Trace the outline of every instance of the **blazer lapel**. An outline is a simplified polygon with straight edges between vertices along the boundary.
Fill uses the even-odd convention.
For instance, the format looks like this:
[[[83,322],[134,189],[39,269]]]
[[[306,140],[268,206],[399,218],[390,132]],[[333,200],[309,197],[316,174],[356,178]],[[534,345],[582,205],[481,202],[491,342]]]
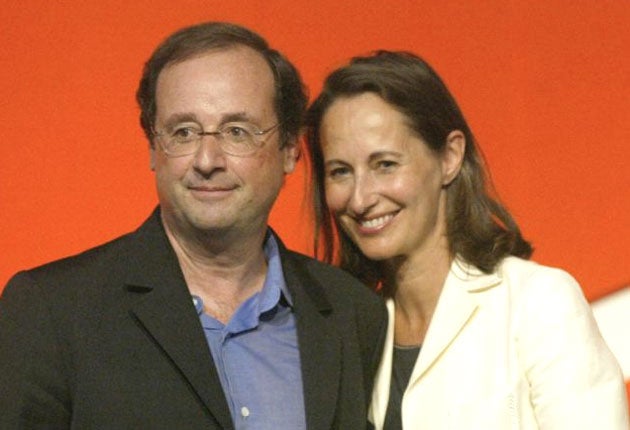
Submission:
[[[467,323],[473,317],[478,304],[472,292],[492,287],[500,282],[500,278],[495,274],[484,274],[474,267],[457,258],[453,262],[445,283],[423,344],[422,349],[410,380],[410,386],[419,380],[455,339]]]
[[[200,323],[176,257],[163,231],[158,217],[155,213],[141,228],[138,232],[137,248],[130,255],[129,262],[130,272],[127,278],[127,291],[131,294],[140,294],[145,296],[132,307],[132,313],[151,337],[171,360],[173,364],[184,377],[220,425],[226,429],[233,429],[233,424],[219,378]]]
[[[341,376],[341,343],[339,335],[333,325],[325,316],[333,310],[317,280],[310,276],[300,263],[294,260],[281,245],[281,250],[285,280],[291,293],[296,317],[301,364],[307,428],[311,430],[321,429],[326,430],[333,428],[336,407]]]
[[[379,366],[376,375],[368,415],[371,422],[375,424],[375,427],[381,429],[383,426],[387,409],[390,391],[391,378],[393,362],[394,334],[394,328],[395,306],[393,299],[387,297],[386,303],[388,314],[388,326],[384,345]]]

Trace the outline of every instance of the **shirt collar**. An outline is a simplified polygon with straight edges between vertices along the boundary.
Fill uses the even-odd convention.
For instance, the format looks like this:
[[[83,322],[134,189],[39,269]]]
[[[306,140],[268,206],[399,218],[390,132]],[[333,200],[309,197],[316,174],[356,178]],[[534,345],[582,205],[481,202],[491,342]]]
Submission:
[[[260,313],[264,312],[274,307],[283,297],[289,306],[293,305],[291,296],[286,284],[282,268],[280,253],[278,244],[274,235],[268,232],[264,246],[264,250],[267,261],[267,274],[260,295]]]
[[[282,268],[281,259],[278,242],[272,232],[268,231],[265,240],[263,248],[267,262],[267,273],[264,281],[262,290],[258,293],[258,309],[257,316],[274,308],[278,303],[282,303],[292,307],[293,305],[291,296],[286,284]],[[192,300],[199,315],[203,314],[203,301],[198,297],[193,295]]]

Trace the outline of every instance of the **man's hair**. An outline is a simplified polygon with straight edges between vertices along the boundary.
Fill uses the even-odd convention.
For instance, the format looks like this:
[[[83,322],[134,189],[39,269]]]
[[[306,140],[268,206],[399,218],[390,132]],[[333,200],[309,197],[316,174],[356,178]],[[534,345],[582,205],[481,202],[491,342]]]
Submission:
[[[153,146],[153,136],[156,113],[156,88],[159,75],[165,67],[203,54],[209,51],[227,49],[237,46],[246,46],[261,54],[266,61],[273,73],[275,84],[274,106],[280,125],[281,147],[299,136],[307,100],[305,87],[297,70],[281,53],[269,46],[266,40],[256,33],[236,24],[220,22],[207,22],[181,29],[170,36],[159,45],[145,64],[140,82],[136,94],[136,98],[140,108],[140,123],[149,141]]]
[[[402,52],[377,51],[371,55],[353,58],[350,63],[332,72],[326,79],[322,92],[309,108],[306,119],[308,151],[311,163],[312,195],[315,214],[315,252],[328,262],[334,261],[335,247],[338,246],[338,261],[341,266],[372,286],[383,280],[380,264],[367,258],[340,227],[327,206],[325,197],[323,156],[320,139],[320,127],[324,115],[335,99],[373,92],[404,115],[408,125],[435,153],[440,154],[445,150],[448,134],[458,129],[465,135],[466,145],[462,166],[458,175],[447,187],[447,236],[451,253],[459,255],[485,272],[490,272],[503,257],[511,255],[527,258],[532,254],[531,245],[523,238],[517,225],[508,211],[496,197],[480,151],[472,133],[454,98],[436,72],[423,60],[412,53]],[[340,238],[335,242],[335,230]],[[324,252],[318,252],[321,245]]]

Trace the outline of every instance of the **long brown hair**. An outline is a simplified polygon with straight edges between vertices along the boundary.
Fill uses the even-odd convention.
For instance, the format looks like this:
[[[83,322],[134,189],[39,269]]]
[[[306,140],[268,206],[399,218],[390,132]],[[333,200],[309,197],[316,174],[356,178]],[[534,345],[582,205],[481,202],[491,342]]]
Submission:
[[[461,257],[485,272],[491,272],[500,260],[509,254],[529,259],[533,248],[523,237],[518,226],[506,208],[499,202],[474,137],[455,100],[439,76],[424,60],[409,52],[378,51],[368,56],[355,57],[346,65],[332,72],[326,79],[321,93],[309,108],[306,118],[307,142],[311,171],[312,201],[315,218],[315,254],[327,262],[337,263],[374,288],[383,279],[380,263],[367,258],[339,226],[327,206],[325,197],[323,156],[320,143],[320,125],[325,112],[336,99],[368,92],[374,93],[405,115],[411,127],[434,152],[441,153],[445,149],[447,134],[458,129],[465,135],[466,145],[461,171],[447,187],[447,233],[450,252]]]

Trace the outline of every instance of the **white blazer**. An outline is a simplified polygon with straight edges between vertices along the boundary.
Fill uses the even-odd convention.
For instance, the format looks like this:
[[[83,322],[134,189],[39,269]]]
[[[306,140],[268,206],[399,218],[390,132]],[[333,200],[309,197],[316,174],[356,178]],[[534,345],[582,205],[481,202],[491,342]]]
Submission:
[[[493,274],[485,274],[458,258],[453,262],[402,401],[402,421],[404,430],[473,430],[514,430],[518,429],[571,430],[625,430],[629,428],[626,392],[620,368],[601,336],[591,311],[577,283],[568,273],[509,256],[501,262]],[[377,430],[382,429],[387,408],[392,365],[394,305],[390,298],[387,303],[390,321],[384,352],[377,375],[370,411],[370,420]]]

